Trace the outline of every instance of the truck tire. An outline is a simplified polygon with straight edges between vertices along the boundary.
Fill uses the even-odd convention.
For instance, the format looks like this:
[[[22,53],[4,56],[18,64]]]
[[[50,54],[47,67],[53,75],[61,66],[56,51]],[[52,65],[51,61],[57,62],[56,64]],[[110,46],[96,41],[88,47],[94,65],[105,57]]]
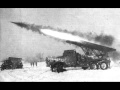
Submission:
[[[98,65],[95,63],[91,63],[90,65],[90,69],[93,70],[94,70],[98,69]]]
[[[54,72],[56,71],[56,69],[55,65],[50,65],[51,71]]]
[[[51,71],[54,72],[58,72],[59,70],[58,71],[59,67],[58,63],[54,63],[56,64],[51,65]]]
[[[108,69],[108,63],[104,62],[101,62],[100,65],[100,69],[104,70]]]
[[[82,67],[83,70],[87,70],[89,68],[87,67]]]
[[[57,65],[57,72],[60,73],[58,72],[63,72],[64,71],[63,67],[63,63],[61,62],[60,61]]]
[[[2,65],[1,70],[1,71],[5,69],[4,68]]]
[[[52,72],[59,72],[57,73],[65,71],[63,68],[63,63],[62,62],[58,62],[53,65],[51,67]]]
[[[1,65],[1,71],[5,69],[6,69],[5,66],[6,65]]]
[[[52,72],[57,72],[57,67],[53,67],[52,69],[51,67]]]

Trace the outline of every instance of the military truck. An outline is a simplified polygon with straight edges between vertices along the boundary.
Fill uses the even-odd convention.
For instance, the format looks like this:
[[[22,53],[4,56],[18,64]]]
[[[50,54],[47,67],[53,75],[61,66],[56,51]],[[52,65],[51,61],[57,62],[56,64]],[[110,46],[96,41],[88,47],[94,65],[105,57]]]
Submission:
[[[22,58],[10,57],[5,60],[3,62],[1,66],[1,71],[7,69],[18,69],[23,68],[23,65],[21,59],[22,61]]]
[[[70,41],[66,41],[67,43],[75,45],[79,47],[81,47],[81,48],[84,53],[84,54],[77,53],[75,50],[66,50],[64,51],[62,56],[54,57],[46,57],[46,63],[47,67],[50,67],[53,72],[60,72],[64,69],[68,67],[80,67],[85,70],[87,69],[94,70],[100,69],[105,70],[109,68],[110,68],[110,58],[108,54],[109,54],[109,52],[115,51],[117,50],[109,47],[108,47],[92,43],[84,41],[79,43],[79,42]]]

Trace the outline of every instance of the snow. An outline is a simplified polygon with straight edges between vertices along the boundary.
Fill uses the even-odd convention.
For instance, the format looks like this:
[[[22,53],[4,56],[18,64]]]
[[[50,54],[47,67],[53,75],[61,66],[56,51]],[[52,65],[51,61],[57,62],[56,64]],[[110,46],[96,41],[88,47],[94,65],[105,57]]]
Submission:
[[[117,66],[112,66],[110,69],[106,70],[81,70],[83,69],[69,70],[61,73],[57,73],[51,72],[51,71],[49,67],[46,67],[46,66],[45,62],[42,62],[38,63],[38,66],[31,67],[30,64],[26,63],[24,64],[24,68],[22,69],[8,70],[0,71],[0,81],[7,82],[77,82],[75,81],[80,82],[87,82],[91,81],[95,82],[100,81],[98,82],[105,81],[113,81],[117,82],[118,81],[119,83],[120,79],[120,68],[117,64]]]

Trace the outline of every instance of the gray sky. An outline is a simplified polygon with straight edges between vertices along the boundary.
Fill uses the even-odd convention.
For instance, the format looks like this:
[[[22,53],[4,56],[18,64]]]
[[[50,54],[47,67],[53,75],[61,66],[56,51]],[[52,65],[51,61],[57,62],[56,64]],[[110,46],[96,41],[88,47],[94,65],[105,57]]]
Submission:
[[[77,30],[83,32],[91,32],[91,31],[96,33],[99,34],[102,32],[103,32],[106,34],[110,34],[112,35],[119,40],[120,40],[120,35],[119,37],[120,31],[119,33],[120,25],[120,9],[111,9],[105,8],[107,9],[102,8],[98,9],[98,8],[93,9],[89,8],[71,8],[65,8],[67,9],[61,8],[38,8],[33,9],[31,8],[7,8],[8,9],[1,8],[0,11],[0,23],[1,21],[0,34],[1,39],[0,48],[1,49],[0,51],[2,58],[3,56],[15,55],[26,54],[31,55],[34,53],[38,53],[39,51],[43,51],[47,53],[51,53],[52,51],[55,55],[57,53],[56,51],[60,52],[61,55],[63,51],[63,50],[69,48],[71,48],[71,46],[67,45],[65,45],[61,42],[54,44],[57,42],[54,40],[48,39],[47,37],[41,36],[38,34],[31,31],[21,30],[22,29],[8,22],[11,21],[21,21],[39,25],[49,25],[57,28],[58,27],[63,29],[72,30],[70,31]],[[60,48],[61,46],[61,50]]]
[[[0,9],[1,15],[0,17],[8,20],[15,21],[23,21],[31,23],[46,25],[48,25],[56,27],[65,28],[69,30],[74,30],[87,31],[91,31],[98,32],[98,33],[102,31],[112,34],[117,34],[117,36],[119,36],[120,20],[120,9],[115,8],[111,9],[107,8],[92,8],[78,8],[80,9],[74,8],[76,9],[72,8],[73,9],[69,8],[38,8],[33,9],[31,8],[19,8],[21,9],[13,8],[10,8],[6,9]]]
[[[56,27],[64,28],[70,30],[77,30],[85,32],[87,31],[91,31],[99,33],[101,33],[101,31],[104,31],[106,33],[116,35],[119,37],[120,20],[120,9],[103,9],[105,8],[98,9],[100,8],[92,9],[88,8],[82,9],[66,9],[63,8],[59,9],[21,9],[22,17],[23,17],[22,19],[23,21],[27,21],[33,23],[39,24],[48,25]]]

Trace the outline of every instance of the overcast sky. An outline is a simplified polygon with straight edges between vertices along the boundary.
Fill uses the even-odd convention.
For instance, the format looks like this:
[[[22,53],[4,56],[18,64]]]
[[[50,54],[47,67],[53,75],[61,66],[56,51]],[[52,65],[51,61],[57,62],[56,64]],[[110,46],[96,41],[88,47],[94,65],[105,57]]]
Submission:
[[[80,9],[74,8],[76,9],[72,8],[73,9],[69,8],[50,8],[36,8],[34,9],[30,8],[24,9],[26,8],[15,9],[17,8],[14,8],[10,9],[0,9],[1,17],[2,18],[9,20],[16,21],[24,21],[26,22],[40,24],[45,25],[49,25],[51,26],[65,28],[71,30],[89,31],[100,32],[102,31],[119,36],[120,20],[120,9],[115,8],[111,9],[107,8],[78,8]]]
[[[42,39],[40,39],[41,37],[37,34],[30,32],[32,31],[19,30],[20,28],[9,23],[9,21],[21,21],[39,25],[49,25],[54,27],[58,27],[63,29],[72,30],[70,31],[77,30],[83,32],[91,32],[91,31],[99,34],[99,33],[103,32],[106,34],[110,34],[112,35],[119,40],[120,40],[120,17],[120,9],[114,8],[110,9],[106,8],[92,8],[74,8],[58,8],[35,8],[36,9],[30,8],[18,8],[1,8],[0,11],[0,23],[1,21],[0,30],[0,37],[2,37],[1,46],[2,50],[10,53],[14,48],[15,52],[15,53],[19,51],[19,52],[23,53],[24,50],[23,49],[27,48],[26,52],[31,52],[31,49],[29,48],[33,47],[36,47],[36,49],[40,49],[38,48],[41,44],[40,40],[43,40],[43,38],[47,40],[46,37],[42,37]],[[42,47],[43,48],[46,42],[44,40],[44,45],[40,47]],[[60,47],[53,45],[53,47],[57,47],[56,49]],[[21,45],[23,51],[21,51]],[[33,51],[35,50],[32,48],[32,52]],[[51,42],[54,43],[55,43],[55,41]],[[50,46],[46,46],[47,48]],[[32,44],[33,42],[34,44],[34,45]],[[14,40],[14,44],[13,42]],[[4,50],[3,48],[4,46]]]

